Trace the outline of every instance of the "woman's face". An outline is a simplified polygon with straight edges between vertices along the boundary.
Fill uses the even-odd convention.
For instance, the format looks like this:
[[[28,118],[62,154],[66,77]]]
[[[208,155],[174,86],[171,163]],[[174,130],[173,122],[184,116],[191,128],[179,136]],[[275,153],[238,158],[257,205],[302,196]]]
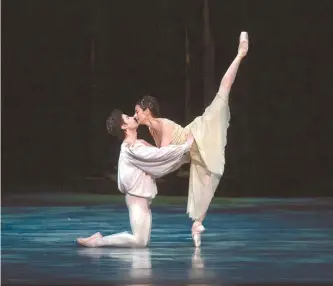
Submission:
[[[134,117],[138,124],[145,124],[147,122],[149,114],[149,109],[144,110],[138,105],[136,105],[135,108],[135,113]]]

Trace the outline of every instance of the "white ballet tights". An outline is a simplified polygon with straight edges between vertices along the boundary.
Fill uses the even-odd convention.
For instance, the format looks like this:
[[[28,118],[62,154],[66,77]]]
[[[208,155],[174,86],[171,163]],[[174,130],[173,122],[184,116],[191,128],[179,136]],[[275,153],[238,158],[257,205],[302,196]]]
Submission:
[[[94,239],[92,242],[91,247],[111,246],[122,247],[146,247],[150,239],[152,220],[152,215],[151,211],[150,206],[151,201],[145,198],[133,196],[126,193],[126,203],[129,211],[129,215],[132,232],[132,234],[125,232]]]

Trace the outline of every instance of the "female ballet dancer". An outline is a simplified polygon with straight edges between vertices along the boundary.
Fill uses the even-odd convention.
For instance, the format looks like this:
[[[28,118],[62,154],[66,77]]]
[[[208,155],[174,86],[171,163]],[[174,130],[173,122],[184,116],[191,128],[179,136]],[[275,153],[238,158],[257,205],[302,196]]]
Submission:
[[[206,109],[202,116],[197,117],[194,121],[184,128],[169,119],[159,117],[159,109],[157,100],[153,97],[149,96],[145,96],[136,103],[135,110],[135,118],[139,124],[147,126],[157,146],[160,147],[171,145],[183,144],[186,141],[189,134],[192,133],[195,140],[190,151],[191,161],[187,210],[188,216],[194,220],[192,227],[192,238],[196,247],[201,246],[201,234],[205,229],[202,224],[209,206],[224,170],[225,158],[225,148],[227,141],[227,129],[229,125],[230,113],[228,103],[229,94],[240,64],[242,60],[246,55],[248,50],[248,34],[245,32],[241,32],[238,53],[236,57],[221,80],[220,86],[216,96],[210,105]]]

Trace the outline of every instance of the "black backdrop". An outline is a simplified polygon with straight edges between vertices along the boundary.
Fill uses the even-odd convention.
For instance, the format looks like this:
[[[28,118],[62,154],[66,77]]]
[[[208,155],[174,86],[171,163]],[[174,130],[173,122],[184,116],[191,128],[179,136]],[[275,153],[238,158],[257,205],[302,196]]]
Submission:
[[[159,98],[164,116],[183,124],[187,123],[185,117],[185,29],[187,28],[190,44],[191,63],[190,76],[191,96],[190,109],[193,116],[200,114],[204,108],[202,75],[203,46],[202,42],[203,32],[202,1],[93,1],[7,0],[2,2],[2,177],[3,191],[16,184],[50,184],[64,183],[87,176],[101,176],[117,163],[119,142],[107,135],[104,122],[112,108],[119,107],[129,114],[133,113],[135,101],[144,93],[152,93]],[[230,103],[232,116],[226,153],[227,161],[225,173],[218,194],[251,195],[332,195],[332,140],[333,134],[332,105],[333,87],[332,80],[333,70],[331,2],[322,0],[308,4],[303,1],[209,1],[212,34],[215,42],[215,80],[217,89],[221,77],[236,54],[239,34],[244,29],[250,34],[250,51],[247,58],[242,64],[231,94]],[[140,136],[149,139],[146,129],[140,128]]]

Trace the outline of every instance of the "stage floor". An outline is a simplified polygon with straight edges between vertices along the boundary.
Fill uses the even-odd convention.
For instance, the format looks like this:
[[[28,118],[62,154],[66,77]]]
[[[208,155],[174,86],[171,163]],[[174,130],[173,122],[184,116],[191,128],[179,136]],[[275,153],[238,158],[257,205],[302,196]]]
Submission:
[[[153,218],[153,227],[149,249],[123,249],[109,248],[89,249],[76,246],[75,237],[86,236],[98,231],[105,235],[130,230],[127,210],[123,198],[105,200],[99,203],[79,205],[74,199],[63,199],[63,204],[49,202],[38,200],[38,194],[34,200],[14,198],[2,208],[2,284],[55,284],[60,285],[77,284],[141,284],[170,285],[175,283],[190,284],[221,284],[225,285],[242,284],[284,284],[301,283],[310,284],[333,283],[333,199],[234,199],[230,202],[217,200],[212,206],[204,224],[206,228],[201,249],[197,250],[193,247],[190,232],[191,222],[185,214],[186,204],[179,204],[160,203],[152,204]],[[57,195],[58,201],[62,195]]]

